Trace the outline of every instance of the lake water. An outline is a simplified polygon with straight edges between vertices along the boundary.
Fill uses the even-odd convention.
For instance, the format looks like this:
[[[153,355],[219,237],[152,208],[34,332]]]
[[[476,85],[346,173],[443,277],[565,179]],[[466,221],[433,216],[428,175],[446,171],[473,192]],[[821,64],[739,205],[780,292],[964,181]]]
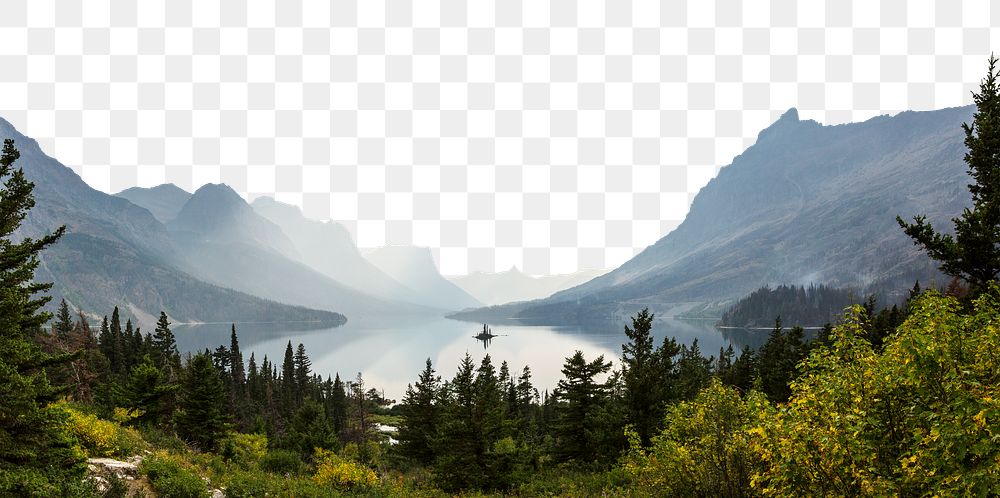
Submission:
[[[287,342],[291,341],[293,349],[302,342],[312,363],[313,371],[324,376],[339,374],[346,382],[362,372],[367,386],[383,390],[386,397],[400,401],[408,384],[415,382],[427,358],[431,359],[439,375],[446,379],[453,377],[462,357],[468,352],[477,363],[488,353],[497,367],[504,361],[518,374],[525,365],[531,366],[535,388],[551,390],[562,377],[561,368],[566,358],[581,350],[589,361],[600,354],[617,364],[625,337],[622,326],[610,323],[565,327],[491,325],[493,334],[499,334],[487,345],[474,337],[483,327],[479,324],[435,318],[399,323],[379,323],[349,322],[343,326],[332,328],[311,328],[305,324],[237,324],[237,332],[245,361],[254,353],[259,366],[265,355],[280,367]],[[668,334],[687,344],[697,339],[704,355],[717,354],[720,348],[732,344],[739,351],[746,343],[756,348],[766,340],[768,331],[716,330],[711,322],[669,320],[655,323],[653,329],[658,343]],[[181,353],[215,348],[230,343],[230,324],[208,324],[195,326],[179,325],[173,329]]]

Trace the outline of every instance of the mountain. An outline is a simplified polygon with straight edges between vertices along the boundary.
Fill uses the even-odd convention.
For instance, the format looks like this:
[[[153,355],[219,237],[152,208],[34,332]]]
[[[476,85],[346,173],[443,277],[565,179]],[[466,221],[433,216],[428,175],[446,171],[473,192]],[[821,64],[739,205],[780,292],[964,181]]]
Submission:
[[[206,184],[197,190],[181,208],[176,217],[167,224],[169,230],[181,239],[189,239],[187,243],[234,244],[243,244],[266,249],[291,259],[298,259],[298,254],[293,244],[280,227],[258,215],[244,200],[241,196],[225,184]]]
[[[450,281],[483,303],[489,305],[494,305],[545,298],[557,292],[583,283],[603,274],[604,270],[584,270],[570,274],[541,276],[536,277],[524,274],[517,267],[513,267],[507,271],[498,273],[473,273],[468,275],[449,278]]]
[[[428,305],[441,309],[452,310],[460,310],[465,308],[482,306],[482,303],[454,284],[442,277],[435,264],[429,249],[407,246],[386,246],[374,250],[366,255],[367,259],[383,272],[410,289],[418,296],[422,297]]]
[[[296,304],[318,309],[341,312],[352,318],[393,315],[425,315],[433,311],[424,307],[383,299],[350,287],[315,270],[303,262],[293,243],[280,227],[256,213],[246,201],[226,185],[210,185],[198,189],[183,207],[176,218],[167,225],[174,240],[184,255],[184,261],[190,271],[206,281],[279,302]]]
[[[108,314],[114,306],[120,306],[127,314],[146,326],[153,324],[162,309],[173,321],[190,322],[261,321],[303,320],[342,323],[345,317],[336,313],[280,304],[204,282],[177,268],[176,261],[182,258],[168,231],[150,212],[125,199],[105,194],[91,188],[73,171],[42,152],[36,141],[20,133],[8,122],[0,117],[0,137],[13,139],[21,155],[15,165],[23,169],[27,178],[35,184],[33,192],[36,204],[13,237],[37,237],[52,231],[61,225],[67,225],[67,232],[62,239],[42,253],[36,277],[41,281],[54,282],[51,294],[54,298],[46,308],[52,311],[62,298],[89,313]]]
[[[924,112],[904,112],[891,117],[881,116],[859,123],[828,126],[800,118],[793,108],[759,134],[757,142],[727,166],[698,193],[683,224],[612,272],[542,300],[481,311],[492,316],[516,317],[527,323],[566,323],[623,318],[646,306],[663,314],[685,303],[729,303],[765,285],[820,283],[838,287],[882,290],[883,294],[904,293],[918,277],[924,283],[946,283],[932,261],[898,228],[894,218],[925,214],[936,227],[949,227],[951,218],[971,204],[964,154],[962,123],[971,120],[972,106]],[[462,318],[477,319],[476,313],[465,313]]]
[[[136,205],[146,209],[159,221],[164,224],[173,220],[192,194],[172,184],[164,184],[150,188],[134,187],[119,192],[114,196],[126,199]]]
[[[413,302],[419,304],[422,300],[412,291],[382,272],[360,254],[350,234],[341,224],[333,222],[323,222],[306,218],[296,206],[279,202],[269,197],[259,197],[250,204],[255,213],[278,226],[290,239],[302,262],[330,278],[354,289],[358,289],[383,299]]]

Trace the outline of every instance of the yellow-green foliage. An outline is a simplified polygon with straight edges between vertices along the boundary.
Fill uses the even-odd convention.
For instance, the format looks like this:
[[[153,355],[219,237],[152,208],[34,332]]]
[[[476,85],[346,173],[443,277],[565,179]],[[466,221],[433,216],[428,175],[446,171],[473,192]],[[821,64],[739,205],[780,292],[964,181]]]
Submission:
[[[363,465],[353,461],[347,460],[330,451],[317,448],[314,457],[316,464],[316,470],[313,479],[317,484],[345,489],[364,487],[372,487],[378,483],[378,478],[374,471]]]
[[[226,459],[234,463],[243,467],[249,467],[258,463],[267,455],[268,449],[268,440],[266,436],[261,434],[253,434],[229,433],[226,437],[221,440],[219,444],[220,452]]]
[[[144,459],[140,467],[141,472],[147,476],[154,489],[162,496],[174,498],[203,498],[209,495],[207,485],[195,467],[179,456],[162,451],[158,451]]]
[[[884,352],[875,352],[862,333],[863,312],[856,308],[845,324],[835,329],[833,345],[815,350],[802,365],[803,373],[792,386],[793,394],[787,406],[759,411],[754,448],[766,467],[754,477],[754,487],[766,495],[885,496],[901,495],[984,496],[1000,489],[1000,308],[997,303],[998,289],[994,285],[991,292],[976,301],[972,312],[964,311],[957,300],[932,293],[919,298],[909,318],[887,342]]]
[[[101,419],[95,415],[84,413],[66,404],[59,405],[68,415],[67,426],[71,433],[75,435],[83,448],[90,457],[118,457],[131,456],[146,448],[146,444],[139,433],[135,429],[123,427],[117,423]]]
[[[668,411],[664,424],[665,430],[651,440],[651,448],[643,449],[636,432],[628,430],[630,449],[623,460],[625,472],[632,477],[635,486],[658,496],[709,496],[730,497],[745,496],[749,490],[750,479],[756,460],[750,448],[750,428],[756,414],[768,404],[760,393],[750,393],[745,399],[733,388],[722,385],[718,380],[713,380],[711,384],[700,392],[694,400],[676,405]]]

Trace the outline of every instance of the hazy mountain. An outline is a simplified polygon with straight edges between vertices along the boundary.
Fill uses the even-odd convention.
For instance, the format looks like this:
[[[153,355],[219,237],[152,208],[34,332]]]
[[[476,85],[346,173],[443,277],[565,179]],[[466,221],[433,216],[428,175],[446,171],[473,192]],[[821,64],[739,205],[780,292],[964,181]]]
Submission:
[[[280,227],[256,213],[235,191],[224,185],[206,185],[195,192],[168,227],[192,272],[207,281],[271,300],[344,313],[351,319],[374,316],[426,314],[431,311],[422,307],[383,299],[350,287],[318,272],[301,261],[295,246]]]
[[[646,306],[662,312],[685,302],[729,302],[765,285],[822,283],[839,287],[894,289],[904,293],[917,278],[945,283],[931,261],[897,226],[894,217],[924,214],[939,228],[950,227],[950,218],[972,203],[965,186],[970,182],[962,159],[965,151],[961,123],[971,120],[972,106],[925,112],[905,112],[892,117],[882,116],[860,123],[831,126],[800,120],[794,108],[759,134],[757,142],[727,166],[698,193],[684,222],[675,230],[614,271],[541,301],[487,310],[493,316],[516,316],[527,322],[553,323],[620,318]],[[474,313],[462,315],[478,320]]]
[[[107,314],[116,305],[145,324],[162,310],[174,320],[187,322],[320,320],[343,322],[342,315],[274,303],[249,295],[205,283],[178,269],[175,262],[182,258],[165,227],[148,211],[122,198],[111,196],[90,188],[76,173],[42,152],[36,141],[21,134],[7,121],[0,119],[0,137],[13,139],[22,156],[14,165],[24,169],[26,176],[35,184],[34,193],[36,203],[14,237],[37,237],[65,224],[68,233],[58,242],[42,253],[37,279],[55,282],[51,294],[54,298],[47,308],[52,310],[62,298],[89,313]]]
[[[115,196],[126,199],[138,206],[145,208],[158,220],[162,223],[167,223],[175,218],[192,194],[172,184],[164,184],[150,188],[134,187],[118,192]]]
[[[361,255],[349,233],[341,224],[334,222],[322,222],[306,218],[296,206],[279,202],[269,197],[258,197],[251,205],[255,213],[280,227],[292,242],[302,262],[325,275],[345,285],[384,299],[414,302],[422,302],[415,293],[381,271]]]
[[[407,246],[385,246],[365,255],[377,268],[397,281],[414,291],[415,295],[420,296],[427,305],[446,310],[460,310],[465,308],[483,306],[481,302],[440,275],[429,249]]]
[[[524,274],[517,267],[512,267],[509,271],[497,273],[473,273],[468,275],[449,278],[450,281],[483,303],[489,305],[494,305],[545,298],[557,292],[586,282],[606,272],[606,270],[584,270],[570,274],[541,276],[536,277]]]
[[[255,213],[242,197],[228,186],[223,184],[206,184],[197,190],[182,207],[174,220],[167,224],[169,230],[182,239],[194,239],[186,242],[223,244],[236,243],[270,250],[292,259],[298,259],[298,254],[293,244],[280,227]]]

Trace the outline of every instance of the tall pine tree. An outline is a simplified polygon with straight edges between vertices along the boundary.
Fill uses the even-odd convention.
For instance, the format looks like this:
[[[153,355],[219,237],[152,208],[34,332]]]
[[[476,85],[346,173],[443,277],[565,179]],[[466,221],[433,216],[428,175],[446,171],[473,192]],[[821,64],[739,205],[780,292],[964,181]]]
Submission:
[[[33,340],[52,315],[40,310],[51,298],[45,294],[53,284],[34,281],[41,251],[58,240],[64,232],[64,227],[39,238],[15,238],[14,234],[35,203],[32,193],[34,185],[27,180],[22,169],[13,167],[20,155],[11,139],[5,139],[0,157],[0,401],[0,494],[20,496],[59,496],[64,484],[79,479],[83,469],[64,427],[65,413],[51,404],[63,390],[49,384],[43,368],[72,360],[72,356],[51,356],[43,353]]]
[[[955,235],[939,232],[928,223],[923,215],[914,217],[913,223],[907,223],[897,215],[897,222],[916,244],[922,246],[932,258],[940,263],[940,269],[946,274],[966,280],[974,294],[983,291],[1000,277],[1000,89],[998,85],[997,58],[991,55],[988,61],[988,73],[981,83],[979,93],[972,95],[976,106],[972,124],[963,124],[967,152],[964,158],[974,183],[967,186],[972,195],[973,207],[964,209],[961,216],[953,219]]]

